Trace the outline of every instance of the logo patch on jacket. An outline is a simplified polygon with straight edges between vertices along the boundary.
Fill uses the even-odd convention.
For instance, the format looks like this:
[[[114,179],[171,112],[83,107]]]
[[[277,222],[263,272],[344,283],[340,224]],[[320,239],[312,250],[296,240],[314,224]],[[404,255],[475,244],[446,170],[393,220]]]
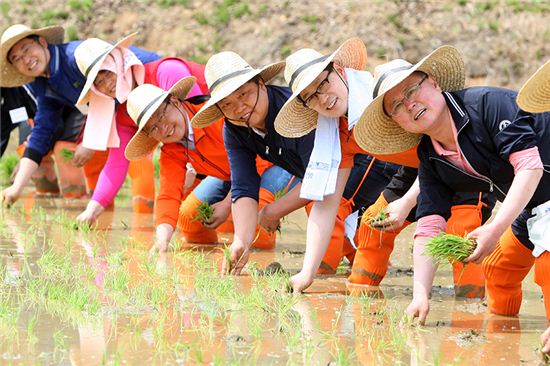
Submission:
[[[501,131],[509,125],[511,124],[511,121],[507,120],[504,120],[499,123],[499,131]]]

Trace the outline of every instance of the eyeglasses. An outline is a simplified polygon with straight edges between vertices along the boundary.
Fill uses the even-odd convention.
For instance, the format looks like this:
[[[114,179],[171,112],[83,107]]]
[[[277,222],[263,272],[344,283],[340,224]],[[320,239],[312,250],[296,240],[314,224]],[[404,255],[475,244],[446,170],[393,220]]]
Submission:
[[[306,108],[310,108],[318,102],[318,94],[324,94],[327,92],[330,85],[329,77],[334,69],[329,65],[329,67],[323,71],[328,71],[327,76],[321,81],[319,85],[316,89],[314,93],[305,99],[298,95],[298,98]]]
[[[156,120],[152,127],[147,130],[143,129],[142,131],[148,136],[151,137],[156,133],[157,133],[159,129],[162,124],[162,121],[167,111],[168,106],[170,103],[170,101],[168,101],[163,104],[165,105],[163,110],[159,117]]]
[[[26,42],[20,49],[20,53],[14,56],[8,57],[8,61],[12,64],[14,65],[19,63],[25,59],[28,55],[32,45],[35,41],[32,39],[26,38],[30,41],[24,41]],[[8,56],[10,56],[9,53]]]
[[[412,85],[407,89],[403,93],[403,98],[394,102],[392,106],[391,110],[389,114],[390,117],[394,117],[404,112],[405,110],[405,104],[404,106],[405,101],[410,102],[417,96],[421,88],[422,83],[428,78],[428,75],[424,75],[421,80],[417,83]]]

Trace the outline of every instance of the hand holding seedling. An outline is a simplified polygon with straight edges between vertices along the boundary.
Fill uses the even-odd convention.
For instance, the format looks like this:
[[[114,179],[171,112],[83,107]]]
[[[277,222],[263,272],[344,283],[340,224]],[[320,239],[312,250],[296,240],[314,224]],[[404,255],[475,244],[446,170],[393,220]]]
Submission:
[[[261,209],[258,215],[258,219],[260,226],[268,232],[271,233],[276,231],[280,228],[280,224],[281,218],[276,216],[277,215],[272,215],[272,210],[269,209],[271,205],[267,205]]]
[[[298,273],[290,278],[290,282],[292,290],[293,293],[297,294],[301,293],[310,286],[313,282],[314,276],[311,274],[302,270]]]
[[[466,258],[465,262],[481,263],[484,258],[493,252],[500,237],[502,233],[498,230],[495,227],[492,223],[483,225],[477,228],[467,235],[467,238],[475,241],[477,245],[473,253],[467,258]]]
[[[224,251],[224,260],[223,260],[221,273],[224,275],[227,274],[240,275],[242,270],[248,261],[250,252],[247,246],[240,242],[233,242],[229,248]]]
[[[413,299],[406,309],[405,312],[411,323],[413,323],[415,318],[418,318],[418,325],[424,325],[427,316],[430,308],[429,304],[429,300],[427,296],[419,295],[413,297]]]
[[[85,210],[77,216],[76,220],[78,224],[92,224],[97,218],[105,209],[100,203],[93,200],[90,200]]]
[[[381,231],[393,231],[401,228],[408,215],[410,211],[409,205],[402,199],[399,199],[390,203],[383,209],[379,213],[371,222],[371,226]]]
[[[12,204],[16,202],[19,197],[21,193],[21,192],[15,185],[11,185],[11,186],[3,190],[0,194],[0,195],[2,206],[5,206],[9,208]]]
[[[226,221],[231,211],[231,201],[227,202],[224,198],[224,200],[215,203],[211,205],[212,211],[208,218],[203,219],[202,222],[204,226],[210,229],[215,229]]]
[[[86,148],[80,144],[76,147],[72,160],[73,164],[77,167],[81,167],[85,164],[91,159],[94,154],[94,150],[93,150]]]

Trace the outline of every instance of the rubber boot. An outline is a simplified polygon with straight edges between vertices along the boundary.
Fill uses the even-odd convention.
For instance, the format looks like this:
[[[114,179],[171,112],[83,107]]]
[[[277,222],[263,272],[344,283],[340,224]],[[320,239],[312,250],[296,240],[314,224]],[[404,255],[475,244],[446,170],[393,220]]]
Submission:
[[[541,287],[543,294],[546,314],[546,318],[550,321],[550,252],[546,251],[535,259],[535,282]]]
[[[265,230],[258,225],[257,224],[256,231],[257,238],[255,238],[254,242],[252,247],[262,249],[271,249],[275,248],[276,244],[276,233],[270,233]],[[258,211],[259,211],[265,206],[273,202],[274,202],[274,194],[270,191],[264,188],[260,188],[259,194]]]
[[[234,233],[234,225],[232,217],[232,214],[230,214],[227,219],[226,221],[216,228],[216,231],[219,233]]]
[[[57,171],[62,194],[63,198],[78,198],[86,195],[86,184],[83,169],[73,165],[70,158],[66,156],[64,152],[67,151],[74,154],[76,147],[76,143],[65,141],[57,141],[54,146],[54,155],[57,167]]]
[[[131,179],[131,184],[133,204],[133,211],[137,213],[152,213],[154,208],[155,189],[154,172],[154,168],[151,156],[143,159],[135,161],[130,161],[128,173]]]
[[[184,237],[188,243],[207,244],[212,244],[218,241],[218,237],[216,231],[203,226],[201,222],[195,219],[197,213],[197,209],[202,202],[202,201],[195,196],[192,191],[183,202],[180,207],[179,214],[178,226]]]
[[[93,155],[89,161],[83,166],[88,191],[91,196],[96,187],[99,176],[107,160],[108,156],[108,151],[95,151]]]
[[[377,230],[371,227],[371,220],[378,215],[379,211],[389,205],[382,193],[374,204],[372,204],[363,214],[358,232],[358,248],[352,268],[352,272],[348,279],[349,283],[374,286],[378,286],[387,272],[390,256],[393,250],[395,239],[400,232],[410,224],[407,220],[402,227],[390,232],[382,231]]]
[[[47,154],[42,160],[37,170],[32,174],[31,178],[35,185],[35,190],[38,195],[59,195],[60,191],[59,184],[56,175],[54,162],[50,154]]]
[[[482,264],[470,263],[466,265],[460,262],[456,262],[452,264],[455,289],[455,295],[459,297],[472,298],[485,298],[485,277],[483,273],[483,269]],[[446,231],[447,233],[460,236],[464,236],[478,227],[482,224],[482,218],[481,205],[456,205],[451,208],[451,216],[447,222]]]
[[[55,171],[54,162],[50,154],[47,154],[42,160],[38,168],[31,177],[31,179],[35,185],[35,190],[38,195],[58,195],[60,191]],[[24,153],[26,146],[26,142],[19,145],[16,149],[16,151],[20,159],[21,159]]]
[[[520,309],[522,298],[522,294],[521,283],[531,268],[535,260],[531,253],[517,238],[509,227],[501,237],[494,251],[487,257],[483,260],[483,265],[487,286],[488,307],[490,312],[494,314],[512,316],[517,315]]]

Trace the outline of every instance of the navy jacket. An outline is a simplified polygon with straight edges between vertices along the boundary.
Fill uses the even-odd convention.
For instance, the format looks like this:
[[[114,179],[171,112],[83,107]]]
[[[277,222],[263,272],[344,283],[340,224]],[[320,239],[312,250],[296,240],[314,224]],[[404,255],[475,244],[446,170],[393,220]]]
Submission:
[[[538,114],[534,115],[520,110],[515,101],[517,93],[507,89],[488,87],[474,87],[450,93],[443,93],[458,131],[458,143],[466,159],[476,172],[485,177],[478,178],[456,167],[436,154],[429,136],[424,136],[419,146],[418,152],[420,160],[419,173],[421,191],[418,199],[417,218],[437,214],[448,220],[453,196],[456,191],[491,192],[500,200],[504,199],[514,178],[514,170],[508,159],[511,153],[537,146],[544,166],[544,174],[534,195],[519,219],[521,228],[525,226],[525,218],[530,216],[530,209],[550,199],[550,113]]]
[[[257,155],[284,169],[299,178],[303,178],[313,146],[315,135],[314,131],[300,138],[287,138],[282,136],[275,131],[274,122],[279,111],[291,94],[290,88],[268,85],[267,90],[269,102],[269,106],[265,124],[267,135],[263,137],[246,127],[237,126],[225,120],[224,133],[224,141],[230,163],[232,186],[232,201],[234,202],[241,197],[248,197],[258,200],[260,184],[260,177],[257,172],[255,159]]]

